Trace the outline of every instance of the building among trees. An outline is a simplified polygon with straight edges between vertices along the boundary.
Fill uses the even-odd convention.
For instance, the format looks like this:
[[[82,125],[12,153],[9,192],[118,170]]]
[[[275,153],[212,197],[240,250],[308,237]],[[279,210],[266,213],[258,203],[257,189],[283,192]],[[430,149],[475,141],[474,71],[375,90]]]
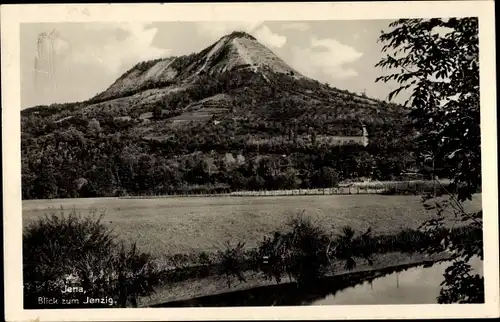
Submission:
[[[318,142],[325,143],[329,143],[332,145],[341,145],[356,144],[361,145],[365,147],[369,144],[369,135],[365,125],[362,125],[362,136],[334,136],[320,135],[316,138]]]

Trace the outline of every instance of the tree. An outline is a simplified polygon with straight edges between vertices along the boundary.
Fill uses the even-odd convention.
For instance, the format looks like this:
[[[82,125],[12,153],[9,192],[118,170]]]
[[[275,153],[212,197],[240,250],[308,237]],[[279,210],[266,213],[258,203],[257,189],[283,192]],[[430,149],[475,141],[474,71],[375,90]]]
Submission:
[[[317,141],[317,135],[315,131],[316,130],[312,130],[311,137],[311,143],[314,145],[316,145]]]
[[[99,135],[99,134],[101,131],[101,127],[99,121],[94,118],[90,120],[87,126],[87,133],[90,135]]]
[[[450,192],[449,199],[438,204],[438,216],[447,207],[454,207],[454,211],[469,225],[482,228],[482,211],[470,213],[464,209],[463,202],[468,199],[481,187],[481,154],[479,94],[478,18],[451,18],[449,19],[400,19],[390,24],[391,31],[382,33],[379,39],[384,45],[382,51],[387,55],[379,61],[376,66],[393,70],[393,73],[379,77],[376,81],[390,82],[395,80],[400,86],[389,94],[389,100],[408,89],[411,94],[405,105],[412,107],[410,114],[412,124],[419,133],[417,140],[418,147],[431,153],[435,162],[446,163],[451,171],[453,184],[456,188],[456,192]],[[450,230],[444,227],[442,215],[437,218],[427,222],[423,226],[429,234],[445,228],[439,245],[432,245],[425,250],[431,253],[447,249],[452,255],[453,264],[445,271],[445,278],[438,301],[442,303],[477,303],[484,302],[484,279],[473,272],[469,262],[472,257],[483,259],[483,248],[482,235],[473,240],[452,240]]]
[[[232,153],[226,153],[224,157],[223,156],[222,164],[224,165],[224,169],[228,170],[227,171],[231,170],[233,166],[235,166],[237,162]]]
[[[155,105],[153,109],[153,118],[156,119],[161,119],[162,115],[163,115],[163,111],[161,107],[162,106],[156,105]]]
[[[327,166],[324,166],[317,170],[314,174],[312,178],[315,186],[320,188],[333,187],[337,186],[339,181],[339,176],[337,172],[332,168]]]
[[[135,120],[140,118],[140,113],[136,110],[132,110],[129,112],[129,116],[133,119]]]

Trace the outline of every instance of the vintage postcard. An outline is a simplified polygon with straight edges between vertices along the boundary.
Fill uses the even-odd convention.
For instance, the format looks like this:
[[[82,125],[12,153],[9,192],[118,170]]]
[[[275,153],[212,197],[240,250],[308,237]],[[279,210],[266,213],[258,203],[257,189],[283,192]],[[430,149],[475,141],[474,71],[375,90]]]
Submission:
[[[460,317],[499,317],[499,289],[496,95],[494,1],[417,1],[413,2],[275,3],[72,5],[5,5],[1,9],[5,279],[5,304],[7,321],[81,321],[449,318]]]

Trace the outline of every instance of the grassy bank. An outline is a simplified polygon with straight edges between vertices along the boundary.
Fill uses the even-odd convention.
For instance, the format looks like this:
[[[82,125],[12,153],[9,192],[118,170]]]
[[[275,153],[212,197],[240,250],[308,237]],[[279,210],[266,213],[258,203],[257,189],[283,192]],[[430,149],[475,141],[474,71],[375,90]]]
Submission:
[[[77,285],[85,285],[85,289],[92,288],[91,279],[98,278],[110,288],[107,292],[122,306],[130,300],[131,306],[143,306],[210,294],[200,294],[200,285],[205,292],[222,291],[221,282],[231,291],[234,287],[249,288],[266,285],[281,284],[292,281],[302,288],[317,282],[326,276],[333,276],[347,272],[369,270],[399,265],[405,262],[437,261],[446,249],[438,247],[434,255],[429,257],[423,256],[423,250],[438,245],[442,234],[448,234],[455,240],[469,244],[481,242],[482,229],[477,227],[457,226],[448,231],[444,228],[431,234],[414,228],[403,228],[389,233],[373,232],[370,228],[365,230],[355,229],[348,225],[340,226],[337,233],[320,222],[302,212],[287,216],[285,224],[274,229],[259,239],[249,240],[256,246],[246,246],[245,241],[240,238],[238,243],[226,243],[223,248],[213,252],[205,251],[197,255],[178,253],[169,256],[169,264],[164,260],[157,261],[147,253],[133,247],[128,250],[119,244],[123,237],[109,232],[109,228],[98,219],[94,222],[91,216],[81,220],[75,210],[67,218],[61,209],[60,217],[55,213],[41,221],[37,220],[23,234],[25,289],[35,289],[40,281],[38,274],[48,277],[44,287],[56,295],[58,286],[66,280],[76,278]],[[31,305],[42,293],[29,293],[29,300]],[[103,292],[99,287],[93,287],[92,292]],[[156,295],[140,302],[154,291]],[[101,277],[94,276],[102,267]],[[59,275],[63,277],[54,279],[49,277]],[[124,293],[121,289],[132,288]],[[67,261],[62,267],[61,259]]]
[[[323,276],[334,276],[365,271],[372,271],[390,267],[442,260],[450,258],[444,249],[437,249],[435,254],[422,254],[421,250],[436,242],[435,237],[419,230],[404,230],[392,235],[382,235],[372,236],[368,233],[355,234],[346,227],[342,236],[326,237],[327,246],[321,238],[322,231],[306,220],[301,219],[279,232],[275,232],[273,238],[264,239],[258,248],[237,254],[237,247],[229,247],[230,252],[219,252],[219,258],[214,262],[201,266],[171,270],[165,276],[164,282],[166,285],[150,298],[142,300],[143,306],[233,291],[297,281],[304,277],[300,267],[298,272],[295,267],[319,264],[317,271],[307,271],[306,274],[316,274],[312,279]],[[465,242],[478,240],[478,235],[483,231],[467,227],[451,229],[452,237]],[[287,237],[291,232],[298,244],[287,244]],[[230,260],[228,265],[227,254],[230,254]],[[328,257],[328,261],[322,260],[324,256]],[[313,245],[312,249],[308,248],[308,244]],[[261,261],[265,254],[266,261]],[[307,255],[309,249],[311,256]]]
[[[178,266],[181,262],[187,265],[200,265],[200,255],[204,253],[210,254],[224,249],[226,240],[232,244],[245,240],[245,249],[255,248],[262,239],[283,226],[289,218],[289,214],[304,210],[317,226],[323,227],[328,234],[339,234],[342,227],[349,226],[358,231],[364,231],[370,226],[374,235],[395,233],[405,229],[415,229],[424,221],[434,215],[434,211],[427,211],[422,205],[420,197],[410,196],[351,195],[353,196],[312,196],[249,198],[232,198],[228,197],[206,198],[176,198],[149,200],[130,200],[114,198],[39,200],[23,201],[23,221],[24,225],[43,216],[49,207],[69,209],[73,208],[83,214],[87,213],[89,208],[94,208],[99,212],[104,211],[103,223],[123,239],[136,241],[139,248],[156,256],[165,268]],[[467,209],[474,210],[481,208],[481,195],[475,195],[472,201],[466,204]],[[447,226],[455,226],[460,224],[451,213],[445,213]]]

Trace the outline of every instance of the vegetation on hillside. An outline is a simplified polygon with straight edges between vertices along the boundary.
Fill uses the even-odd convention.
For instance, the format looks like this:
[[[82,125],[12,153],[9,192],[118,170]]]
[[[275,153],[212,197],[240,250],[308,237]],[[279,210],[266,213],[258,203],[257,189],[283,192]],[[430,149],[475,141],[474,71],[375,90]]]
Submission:
[[[147,195],[190,192],[195,188],[205,193],[235,190],[317,188],[334,185],[340,180],[368,177],[383,180],[398,178],[406,169],[414,165],[411,128],[407,130],[405,113],[389,103],[381,103],[378,108],[355,97],[310,80],[297,80],[284,74],[273,74],[271,86],[260,74],[245,70],[237,70],[215,75],[201,75],[185,90],[169,94],[156,104],[142,111],[124,105],[119,111],[109,107],[83,113],[80,105],[71,105],[69,109],[57,108],[22,111],[22,164],[23,198],[28,199],[66,197],[90,197],[128,195]],[[190,110],[194,103],[217,94],[224,94],[230,97],[215,104],[231,110],[218,117],[220,124],[208,121],[172,126],[171,118]],[[361,124],[367,124],[371,143],[366,147],[358,145],[336,146],[328,141],[329,137],[341,135],[361,136]],[[139,118],[140,113],[152,112],[153,117],[148,124]]]
[[[314,145],[307,137],[295,141],[284,138],[276,140],[269,134],[263,144],[251,143],[256,138],[248,133],[259,125],[248,122],[239,127],[229,123],[226,128],[209,125],[202,125],[176,130],[164,140],[146,140],[133,134],[131,122],[114,120],[112,124],[95,120],[72,119],[74,123],[82,121],[80,128],[73,126],[66,129],[56,129],[49,133],[36,137],[23,136],[22,141],[23,156],[22,161],[23,198],[28,199],[66,197],[92,197],[124,195],[144,195],[188,192],[190,186],[202,185],[205,192],[212,192],[234,190],[317,188],[333,186],[340,180],[364,176],[382,180],[396,178],[408,165],[404,163],[412,161],[407,154],[408,161],[403,158],[405,152],[402,147],[389,147],[381,150],[375,147]]]
[[[139,63],[121,76],[108,90],[85,102],[34,107],[21,112],[23,199],[139,195],[200,192],[207,193],[240,190],[315,188],[333,186],[339,181],[364,177],[380,180],[397,179],[407,170],[416,167],[413,139],[414,131],[408,126],[407,110],[399,106],[334,88],[307,78],[277,73],[267,66],[261,66],[256,70],[245,67],[210,73],[196,73],[216,43],[196,54],[169,58],[168,68],[175,74],[171,78],[134,84],[134,78],[163,63],[164,59]],[[363,124],[367,126],[370,144],[365,148],[356,143],[337,147],[334,136],[361,136]],[[216,57],[210,57],[210,64],[218,64],[222,56],[236,54],[219,47]],[[247,37],[256,41],[247,34],[236,32],[227,37]],[[119,84],[125,80],[128,85],[121,88]],[[446,171],[441,170],[440,175],[446,176]]]

